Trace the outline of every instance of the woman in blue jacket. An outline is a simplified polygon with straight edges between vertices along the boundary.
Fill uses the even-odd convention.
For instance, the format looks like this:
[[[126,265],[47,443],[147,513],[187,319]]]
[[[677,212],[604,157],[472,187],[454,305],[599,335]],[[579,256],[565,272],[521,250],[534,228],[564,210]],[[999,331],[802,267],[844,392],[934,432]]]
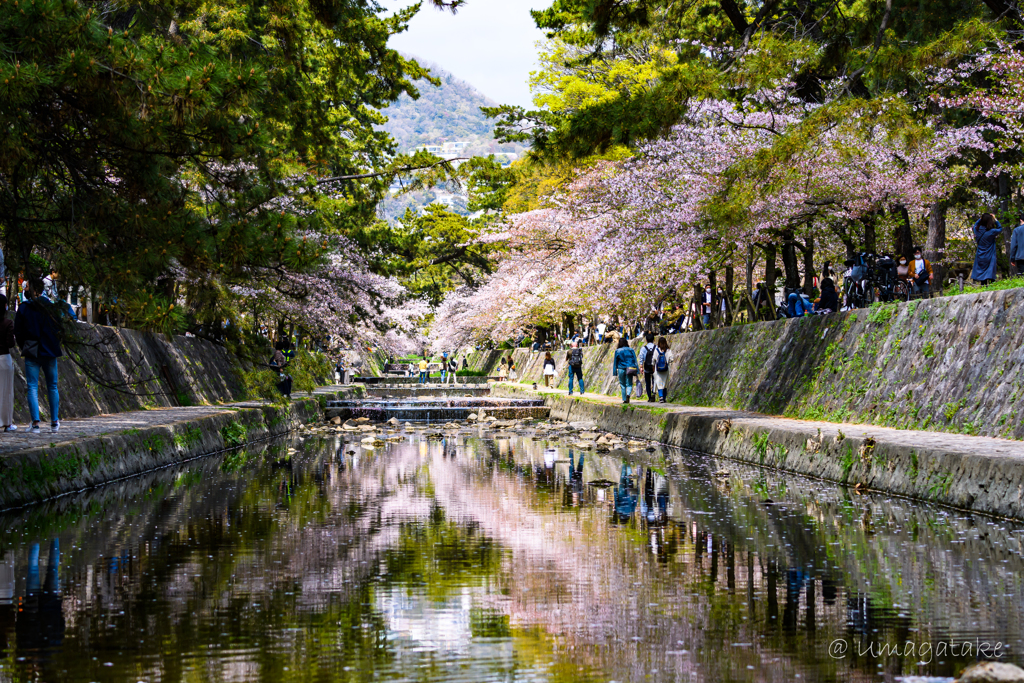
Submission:
[[[621,337],[618,343],[618,347],[614,355],[612,372],[618,379],[622,396],[623,403],[628,405],[633,389],[633,382],[638,370],[638,364],[636,355],[633,349],[629,346],[626,337]]]
[[[973,230],[977,245],[975,260],[971,278],[983,284],[987,284],[996,278],[997,256],[996,239],[1003,229],[992,213],[987,213],[982,215],[974,225]]]

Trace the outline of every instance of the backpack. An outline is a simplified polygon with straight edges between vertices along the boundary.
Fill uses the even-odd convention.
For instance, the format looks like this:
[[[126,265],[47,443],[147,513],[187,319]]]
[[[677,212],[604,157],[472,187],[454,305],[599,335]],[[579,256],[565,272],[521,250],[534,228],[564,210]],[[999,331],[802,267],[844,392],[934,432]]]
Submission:
[[[660,372],[664,372],[668,370],[667,353],[662,351],[658,348],[658,353],[657,370]]]
[[[650,373],[654,371],[654,359],[653,355],[655,350],[657,347],[653,344],[646,344],[646,352],[644,360],[644,373]]]
[[[573,348],[570,353],[570,360],[569,364],[573,367],[581,367],[583,363],[583,353],[581,348]]]

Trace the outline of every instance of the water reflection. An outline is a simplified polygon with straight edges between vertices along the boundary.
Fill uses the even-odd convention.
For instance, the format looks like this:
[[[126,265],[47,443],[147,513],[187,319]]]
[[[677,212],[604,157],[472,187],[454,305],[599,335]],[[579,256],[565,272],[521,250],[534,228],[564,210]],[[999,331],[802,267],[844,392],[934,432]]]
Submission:
[[[970,657],[918,658],[858,654],[870,644],[975,639],[1008,642],[1013,659],[1023,645],[1021,527],[1007,522],[872,496],[855,496],[837,487],[730,464],[730,476],[713,476],[723,465],[701,456],[655,451],[598,453],[567,447],[556,436],[487,438],[452,433],[431,441],[419,434],[377,450],[334,439],[288,443],[201,461],[0,518],[0,680],[138,680],[697,681],[892,680],[905,672],[949,676]],[[844,659],[830,658],[827,647],[838,638],[850,641]]]

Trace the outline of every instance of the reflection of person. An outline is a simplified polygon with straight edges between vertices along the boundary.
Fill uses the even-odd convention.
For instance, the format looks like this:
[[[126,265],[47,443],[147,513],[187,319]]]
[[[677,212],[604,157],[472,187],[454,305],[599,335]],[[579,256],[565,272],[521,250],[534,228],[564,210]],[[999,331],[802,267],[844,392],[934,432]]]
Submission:
[[[665,524],[667,518],[668,491],[667,482],[664,476],[655,473],[648,467],[645,478],[644,495],[641,510],[644,518],[649,525],[654,526]]]
[[[579,454],[578,463],[574,464],[573,451],[571,448],[568,453],[569,459],[569,484],[572,489],[577,492],[582,490],[582,479],[584,463],[584,453],[582,450]]]
[[[18,614],[15,626],[17,649],[21,652],[36,652],[43,655],[49,651],[57,648],[62,644],[65,630],[65,622],[62,610],[62,602],[59,592],[58,576],[60,557],[59,542],[56,538],[51,543],[45,579],[41,587],[39,564],[40,549],[38,543],[32,545],[30,550],[26,594],[22,609]],[[44,655],[38,659],[46,659]]]
[[[633,514],[636,508],[638,500],[637,493],[631,478],[631,470],[627,464],[623,462],[619,484],[615,487],[614,494],[614,507],[612,519],[612,523],[621,522],[627,522]]]

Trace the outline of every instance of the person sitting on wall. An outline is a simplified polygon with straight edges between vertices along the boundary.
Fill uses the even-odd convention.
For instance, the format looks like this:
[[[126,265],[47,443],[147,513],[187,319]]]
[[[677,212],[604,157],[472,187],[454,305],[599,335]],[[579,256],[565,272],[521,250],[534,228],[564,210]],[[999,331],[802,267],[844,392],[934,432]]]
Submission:
[[[799,290],[792,290],[787,297],[787,315],[791,318],[803,317],[812,313],[811,307],[807,303]]]
[[[834,282],[831,277],[826,277],[821,281],[820,296],[814,303],[813,310],[816,313],[829,313],[838,310],[838,294]]]

